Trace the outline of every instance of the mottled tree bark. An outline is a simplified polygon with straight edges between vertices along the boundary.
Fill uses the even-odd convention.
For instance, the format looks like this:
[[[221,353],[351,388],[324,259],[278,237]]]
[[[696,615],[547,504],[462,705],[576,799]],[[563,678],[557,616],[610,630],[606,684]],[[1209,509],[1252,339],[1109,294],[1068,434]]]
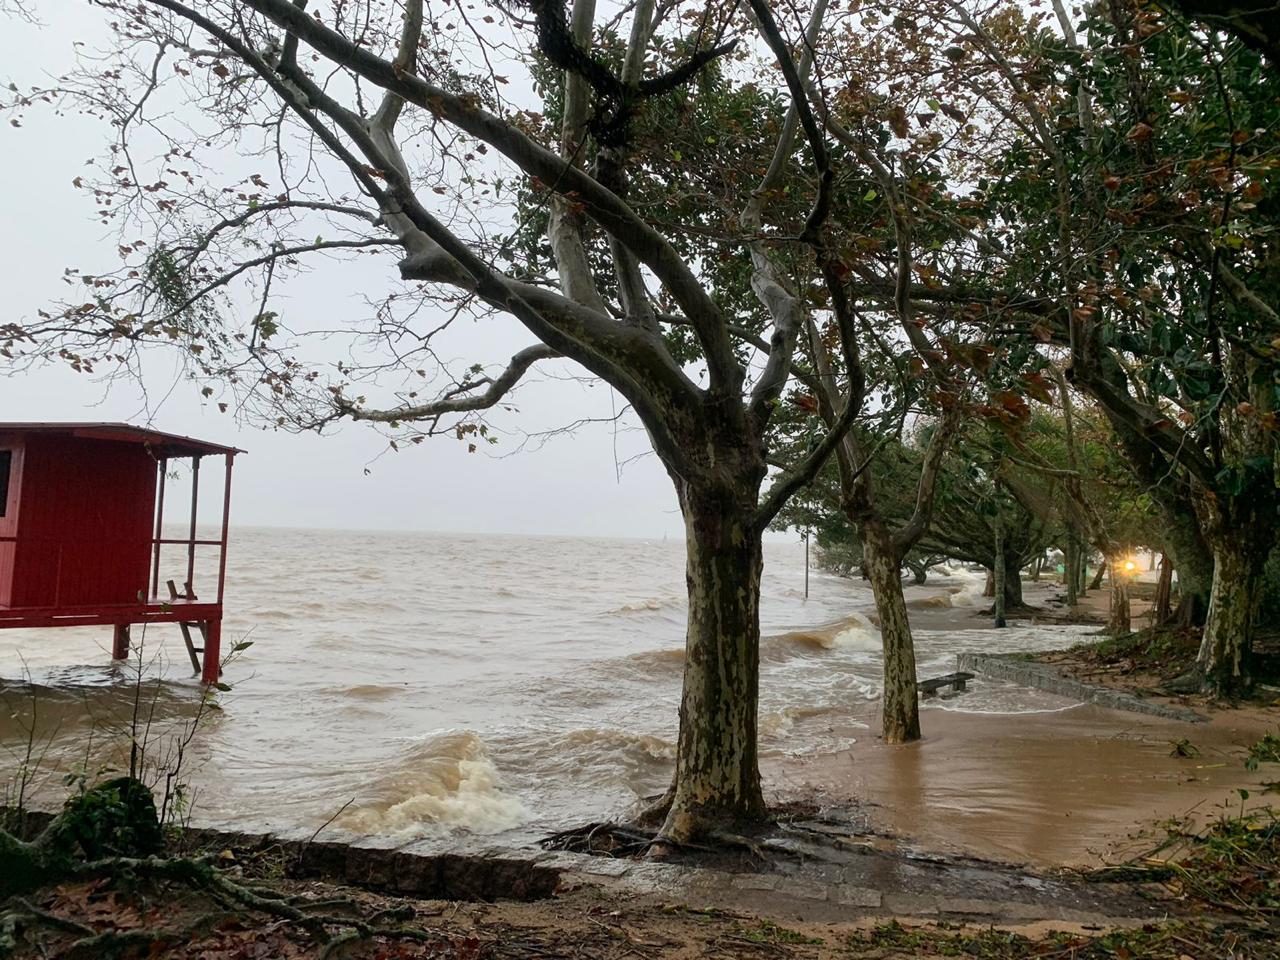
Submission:
[[[1249,541],[1255,538],[1239,535],[1218,539],[1214,544],[1214,573],[1204,631],[1196,665],[1209,688],[1227,695],[1241,692],[1250,686],[1249,663],[1261,592],[1261,576],[1266,557],[1266,548]]]
[[[993,584],[994,600],[993,609],[994,627],[1003,629],[1006,625],[1006,593],[1007,587],[1005,546],[1003,533],[998,528],[995,535],[995,564],[993,572]]]
[[[682,489],[681,498],[686,530],[687,552],[688,620],[676,771],[660,836],[680,843],[733,824],[760,819],[766,814],[758,770],[757,735],[759,640],[759,595],[762,554],[760,532],[751,526],[756,485],[745,483],[747,498],[724,491]]]
[[[895,744],[914,741],[921,737],[914,649],[902,587],[898,555],[886,524],[877,516],[864,521],[862,527],[864,568],[868,573],[879,618],[884,660],[883,687],[882,731],[885,742]]]

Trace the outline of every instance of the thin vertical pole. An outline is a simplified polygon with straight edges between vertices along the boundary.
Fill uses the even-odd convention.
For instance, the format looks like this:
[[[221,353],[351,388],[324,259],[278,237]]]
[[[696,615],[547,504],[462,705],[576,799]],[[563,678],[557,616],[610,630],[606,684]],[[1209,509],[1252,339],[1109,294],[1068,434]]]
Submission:
[[[159,472],[157,506],[153,547],[152,586],[151,595],[159,597],[159,579],[161,544],[165,496],[167,468],[167,458],[158,460]]]
[[[197,454],[193,459],[192,490],[188,550],[188,561],[186,581],[186,588],[188,596],[195,594],[194,585],[195,543],[197,527],[197,517],[199,477],[201,457]]]
[[[804,598],[807,600],[809,596],[809,581],[810,577],[809,562],[809,544],[811,531],[806,531],[805,536],[805,569],[804,592]]]
[[[220,606],[223,601],[229,524],[229,510],[234,453],[227,453],[225,457],[226,465],[225,469],[224,492],[220,544],[219,565],[217,589],[217,602]]]

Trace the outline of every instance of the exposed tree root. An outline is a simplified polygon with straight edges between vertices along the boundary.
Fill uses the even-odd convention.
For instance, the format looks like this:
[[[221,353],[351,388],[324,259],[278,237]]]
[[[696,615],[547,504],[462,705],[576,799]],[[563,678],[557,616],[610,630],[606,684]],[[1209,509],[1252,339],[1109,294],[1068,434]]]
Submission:
[[[436,944],[444,939],[432,931],[403,926],[415,916],[412,908],[398,907],[363,916],[361,903],[345,897],[314,901],[235,881],[222,872],[214,857],[170,857],[160,854],[161,835],[150,793],[139,782],[121,778],[73,798],[45,830],[29,843],[0,830],[0,898],[0,958],[16,951],[27,933],[40,929],[75,939],[59,948],[60,956],[94,958],[151,952],[165,945],[187,942],[204,935],[220,919],[249,912],[268,916],[298,929],[323,948],[320,955],[332,958],[356,942],[378,938]],[[199,893],[225,912],[204,916],[193,926],[182,929],[154,929],[100,930],[32,904],[26,896],[42,888],[73,881],[95,880],[104,877],[133,888],[146,880]]]
[[[675,790],[673,786],[664,793],[656,797],[650,799],[629,820],[639,826],[650,827],[657,827],[665,821],[673,805],[675,796]]]
[[[645,854],[658,839],[657,831],[633,824],[606,822],[590,823],[565,830],[542,839],[540,843],[544,848],[620,858],[636,857]]]
[[[112,858],[79,865],[73,872],[75,878],[108,877],[118,879],[160,881],[203,893],[224,910],[235,914],[247,911],[272,917],[302,931],[323,948],[319,957],[334,957],[353,943],[379,938],[434,944],[445,940],[434,931],[402,926],[413,919],[413,908],[401,907],[381,910],[366,917],[360,915],[361,904],[348,898],[314,901],[236,883],[220,872],[211,858],[150,858]],[[194,927],[179,930],[145,929],[99,931],[73,920],[63,918],[17,897],[9,899],[9,911],[0,916],[0,957],[16,951],[22,932],[41,926],[78,936],[65,950],[66,957],[110,957],[137,951],[147,953],[166,944],[190,942],[217,918],[206,918]],[[321,912],[337,907],[352,911],[344,914]]]
[[[661,831],[634,823],[606,822],[584,824],[543,838],[540,843],[544,848],[621,859],[666,859],[680,855],[721,856],[736,852],[744,852],[760,862],[768,862],[771,852],[759,842],[741,834],[721,829],[709,829],[699,832],[700,842],[680,840]]]

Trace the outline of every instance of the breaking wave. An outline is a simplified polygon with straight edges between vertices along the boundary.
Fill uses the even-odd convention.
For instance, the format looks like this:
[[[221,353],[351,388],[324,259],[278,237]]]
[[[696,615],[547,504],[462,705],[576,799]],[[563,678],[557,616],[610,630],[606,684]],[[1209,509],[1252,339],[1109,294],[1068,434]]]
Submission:
[[[673,612],[678,609],[682,601],[675,597],[661,598],[654,597],[627,603],[607,612],[606,616],[628,615],[654,613]]]
[[[783,658],[800,654],[839,651],[849,651],[873,653],[880,650],[881,644],[879,631],[867,616],[857,612],[844,619],[816,628],[797,630],[766,638],[762,642],[762,652],[775,658]]]
[[[483,835],[512,829],[531,817],[521,800],[502,791],[500,774],[490,758],[484,740],[468,730],[439,735],[412,745],[393,772],[374,779],[360,805],[338,820],[338,825],[353,832],[367,834],[409,833],[418,835],[435,830],[462,829]]]
[[[676,746],[674,742],[656,736],[632,733],[615,729],[587,728],[568,732],[564,738],[565,745],[571,750],[585,755],[598,754],[628,753],[645,756],[654,760],[674,760]]]
[[[685,650],[681,648],[669,648],[644,651],[622,658],[625,663],[634,667],[638,667],[645,671],[667,672],[682,666],[685,658]]]

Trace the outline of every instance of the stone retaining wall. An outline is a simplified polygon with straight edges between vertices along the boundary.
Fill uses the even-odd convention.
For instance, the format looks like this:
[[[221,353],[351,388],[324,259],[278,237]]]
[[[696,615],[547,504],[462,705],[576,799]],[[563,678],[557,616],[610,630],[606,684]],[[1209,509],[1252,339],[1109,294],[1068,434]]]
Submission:
[[[1186,722],[1204,722],[1205,718],[1190,709],[1139,697],[1133,694],[1110,688],[1086,683],[1065,675],[1052,665],[1018,658],[1006,655],[962,653],[957,656],[958,670],[1016,683],[1054,694],[1112,709],[1121,710]]]

